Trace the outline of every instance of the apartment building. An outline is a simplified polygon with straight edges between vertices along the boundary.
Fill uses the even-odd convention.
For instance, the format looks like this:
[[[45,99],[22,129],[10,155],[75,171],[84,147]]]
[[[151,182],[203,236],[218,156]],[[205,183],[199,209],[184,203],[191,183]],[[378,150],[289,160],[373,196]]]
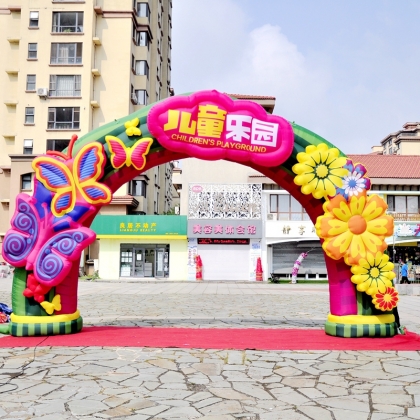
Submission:
[[[30,163],[34,157],[49,150],[61,151],[66,148],[72,135],[76,134],[80,137],[93,129],[131,113],[146,105],[158,101],[171,95],[171,25],[172,2],[168,0],[13,0],[0,0],[0,49],[2,57],[0,61],[0,196],[0,240],[8,229],[10,218],[14,211],[15,197],[21,191],[31,194],[33,170]],[[172,208],[172,164],[165,164],[143,173],[118,191],[110,205],[103,208],[104,214],[135,215],[150,214],[155,215],[167,212]]]
[[[404,124],[402,129],[389,134],[382,140],[380,144],[372,147],[372,152],[387,155],[420,155],[420,122],[408,122]]]

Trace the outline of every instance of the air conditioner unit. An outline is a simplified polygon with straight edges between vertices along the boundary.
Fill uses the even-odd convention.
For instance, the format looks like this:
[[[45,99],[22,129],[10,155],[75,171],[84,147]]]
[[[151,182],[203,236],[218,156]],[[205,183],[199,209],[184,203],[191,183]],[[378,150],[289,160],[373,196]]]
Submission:
[[[274,215],[269,213],[268,215],[267,213],[267,220],[274,220]]]
[[[37,95],[41,97],[47,97],[48,95],[48,89],[46,88],[38,88],[37,91]]]
[[[136,94],[132,94],[131,97],[132,101],[136,104],[138,103],[138,99]]]

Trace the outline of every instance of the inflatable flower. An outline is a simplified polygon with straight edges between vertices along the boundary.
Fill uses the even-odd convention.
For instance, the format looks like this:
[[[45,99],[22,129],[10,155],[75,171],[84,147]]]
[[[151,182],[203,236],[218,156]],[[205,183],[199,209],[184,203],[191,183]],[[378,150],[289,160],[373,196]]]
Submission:
[[[322,246],[327,255],[334,259],[338,260],[343,257],[348,265],[357,264],[361,258],[366,259],[368,251],[374,255],[378,252],[383,252],[387,247],[384,238],[393,235],[394,223],[392,216],[384,215],[388,205],[377,195],[368,196],[365,190],[357,196],[353,196],[348,202],[343,196],[338,195],[324,203],[323,208],[326,214],[318,217],[315,227],[318,236],[324,239]]]
[[[371,186],[370,178],[364,177],[367,171],[365,167],[361,164],[354,165],[351,160],[347,160],[346,166],[345,164],[343,168],[347,169],[347,174],[343,178],[343,183],[342,187],[336,187],[336,193],[341,195],[347,199],[352,196],[356,196],[364,190],[369,190]]]
[[[384,311],[389,311],[396,307],[399,300],[398,293],[394,287],[387,287],[383,293],[377,292],[372,302],[375,306],[375,308]]]
[[[306,152],[301,152],[297,154],[298,163],[292,167],[293,172],[298,175],[294,179],[295,184],[302,186],[301,190],[303,194],[311,194],[318,199],[335,196],[337,187],[341,188],[343,185],[342,177],[348,173],[348,169],[343,168],[347,161],[345,157],[339,157],[339,150],[335,148],[328,148],[327,144],[322,143],[316,146],[312,145],[306,147]]]
[[[393,271],[394,265],[389,259],[388,255],[382,254],[381,252],[377,252],[375,256],[369,252],[366,259],[362,258],[360,259],[358,264],[351,267],[352,274],[351,281],[355,284],[358,291],[367,293],[368,295],[373,296],[377,293],[385,293],[387,288],[392,286],[392,279],[396,276]]]

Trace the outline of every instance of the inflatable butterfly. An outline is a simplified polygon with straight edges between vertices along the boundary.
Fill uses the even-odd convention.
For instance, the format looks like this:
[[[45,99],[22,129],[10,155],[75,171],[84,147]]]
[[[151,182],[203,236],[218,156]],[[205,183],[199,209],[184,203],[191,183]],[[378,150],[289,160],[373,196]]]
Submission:
[[[47,189],[54,193],[54,196],[51,203],[51,212],[58,217],[62,216],[70,212],[74,209],[79,196],[86,202],[92,204],[106,204],[110,202],[112,198],[112,194],[109,188],[97,181],[104,175],[105,156],[102,144],[96,142],[87,145],[82,148],[73,159],[60,153],[55,153],[59,157],[47,156],[42,156],[34,159],[32,165],[35,171],[37,180],[43,184]]]
[[[51,214],[46,214],[44,218],[40,218],[32,201],[34,198],[24,194],[17,195],[16,210],[11,222],[12,227],[6,234],[3,242],[2,253],[4,259],[10,264],[16,267],[24,267],[29,271],[33,270],[34,278],[42,285],[52,287],[62,282],[69,273],[74,261],[79,260],[82,250],[95,241],[96,234],[90,229],[75,223],[73,228],[58,232],[54,232],[54,225],[50,222]]]
[[[108,145],[111,155],[110,160],[113,167],[118,169],[125,165],[128,166],[132,166],[138,170],[142,170],[145,166],[146,162],[146,156],[148,153],[153,142],[153,138],[146,138],[139,140],[131,147],[127,148],[123,142],[119,138],[112,136],[106,136],[105,139]]]

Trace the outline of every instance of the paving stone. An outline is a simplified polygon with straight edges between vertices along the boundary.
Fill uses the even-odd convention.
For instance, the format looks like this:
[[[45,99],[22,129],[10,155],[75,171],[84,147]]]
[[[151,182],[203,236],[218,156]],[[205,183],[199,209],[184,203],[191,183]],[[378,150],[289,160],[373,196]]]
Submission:
[[[162,359],[159,359],[155,360],[150,360],[147,362],[155,366],[160,367],[164,369],[172,370],[176,371],[177,370],[177,366],[173,361],[169,360]]]
[[[373,408],[378,411],[381,412],[385,413],[398,414],[404,414],[405,411],[404,406],[400,406],[387,404],[373,404]]]
[[[354,398],[350,397],[337,397],[335,398],[324,398],[322,401],[322,405],[327,407],[343,409],[344,410],[349,410],[359,412],[370,412],[369,404],[366,402],[358,401]]]
[[[372,394],[372,400],[373,404],[387,404],[403,406],[409,407],[413,406],[413,400],[411,395],[393,394]]]
[[[220,375],[221,369],[221,365],[218,363],[196,363],[192,365],[193,366],[191,367],[207,376],[215,376]]]
[[[136,399],[134,400],[124,404],[124,408],[125,407],[129,408],[127,409],[138,410],[151,407],[157,405],[154,402],[146,399]],[[106,402],[106,401],[107,400],[103,401]]]
[[[200,408],[208,406],[218,402],[221,401],[221,398],[218,398],[214,397],[212,398],[208,398],[200,401],[193,404],[195,408],[200,409]]]
[[[101,412],[102,415],[109,418],[118,417],[126,417],[132,415],[134,411],[126,407],[114,407],[116,408],[109,409]]]
[[[348,388],[344,388],[337,386],[331,386],[319,383],[316,387],[317,389],[327,395],[332,397],[335,396],[343,396],[348,395],[349,391]]]
[[[260,420],[307,420],[308,418],[306,415],[298,413],[294,411],[290,410],[273,410],[272,412],[268,413],[264,413],[260,414]]]
[[[250,395],[251,397],[256,398],[260,400],[269,400],[273,399],[273,396],[271,395],[262,388],[258,386],[252,384],[246,383],[235,382],[232,384],[234,389],[244,394]]]
[[[300,376],[302,373],[302,371],[293,367],[281,367],[279,368],[274,370],[274,373],[278,375],[283,377],[296,376]]]
[[[323,393],[318,390],[319,389],[313,388],[301,388],[300,387],[299,392],[303,394],[308,398],[312,400],[326,397],[326,394]]]
[[[359,412],[351,410],[333,408],[331,411],[332,411],[334,416],[336,420],[368,420],[370,415],[369,413]],[[372,414],[372,418],[373,420],[373,416]]]
[[[296,388],[312,388],[315,386],[316,380],[311,377],[312,378],[302,377],[288,377],[283,379],[281,382],[282,384],[290,386]]]
[[[185,400],[193,402],[201,401],[205,399],[211,398],[213,395],[209,392],[198,392],[194,394],[193,394],[185,399]]]
[[[49,401],[45,404],[39,404],[35,407],[34,411],[37,416],[48,414],[56,413],[56,414],[60,413],[64,413],[66,411],[64,403],[64,401],[56,400],[52,401]]]
[[[43,384],[36,385],[26,389],[25,392],[27,392],[31,394],[32,395],[40,396],[49,394],[61,387],[58,385],[53,385],[45,383],[41,383]]]
[[[229,388],[210,388],[209,391],[217,397],[230,400],[245,400],[249,398],[249,396],[242,393]]]
[[[171,372],[173,371],[162,374],[159,378],[159,379],[162,383],[173,382],[185,382],[185,376],[178,372]]]
[[[237,413],[241,413],[242,411],[241,405],[236,401],[223,401],[218,403],[217,403],[200,409],[200,412],[205,415],[220,415]]]
[[[306,415],[311,419],[316,420],[333,420],[333,418],[331,412],[323,408],[314,406],[298,406],[297,409],[301,412]]]
[[[197,418],[201,417],[201,415],[199,411],[192,407],[174,407],[164,412],[165,419],[180,418],[184,419]]]
[[[68,403],[68,407],[73,415],[87,415],[96,413],[108,409],[106,405],[99,401],[84,399],[85,400],[71,401]]]
[[[409,418],[418,419],[420,419],[420,407],[416,407],[412,408],[408,408],[408,412],[407,413]]]
[[[228,358],[227,363],[231,365],[242,365],[244,360],[245,355],[243,352],[235,351],[229,351],[228,354]]]
[[[137,415],[138,414],[141,414],[146,415],[153,416],[157,415],[170,408],[169,406],[160,405],[156,405],[156,406],[145,408],[146,409],[136,410]]]

